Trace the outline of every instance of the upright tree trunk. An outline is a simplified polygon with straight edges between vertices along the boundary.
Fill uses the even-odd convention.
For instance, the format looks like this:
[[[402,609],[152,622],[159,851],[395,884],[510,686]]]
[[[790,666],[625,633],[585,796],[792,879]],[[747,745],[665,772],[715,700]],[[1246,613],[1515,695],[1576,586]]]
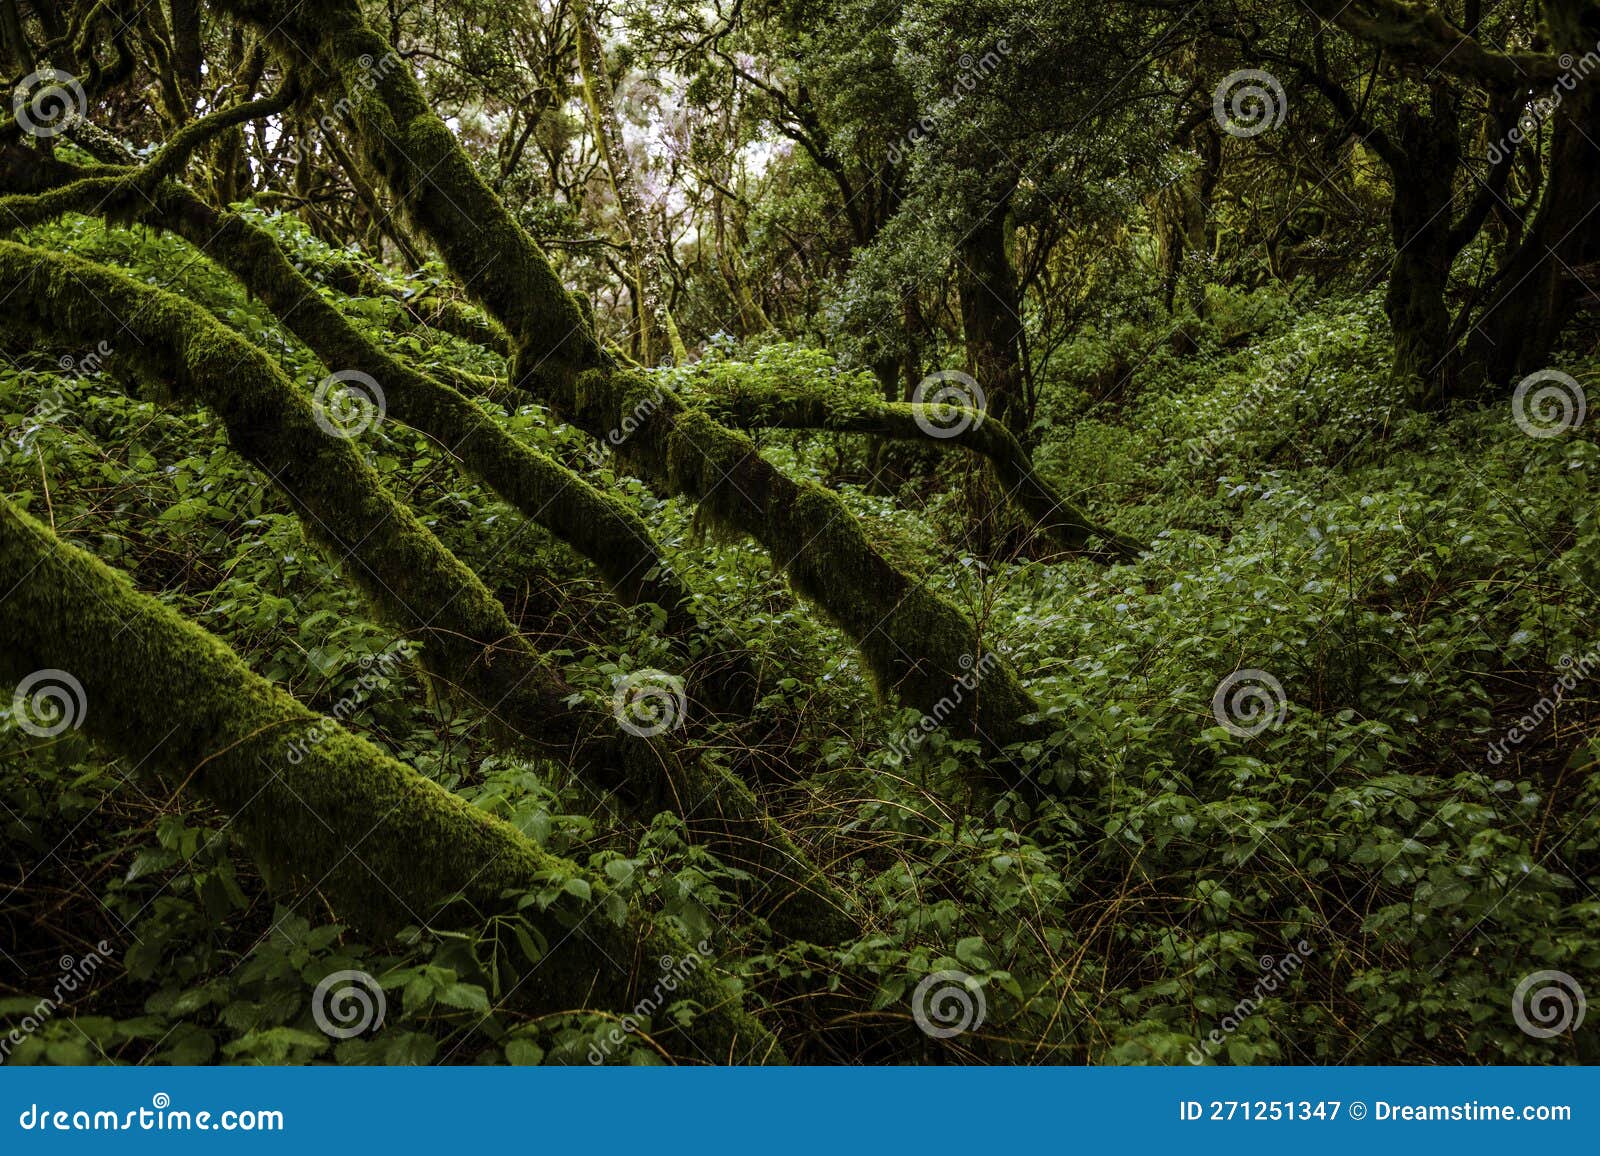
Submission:
[[[1185,175],[1159,196],[1158,204],[1167,219],[1159,237],[1161,266],[1163,271],[1163,309],[1169,316],[1173,313],[1185,262],[1193,254],[1203,258],[1211,252],[1211,204],[1221,173],[1222,154],[1221,135],[1207,105],[1202,122],[1191,126],[1181,139],[1197,144],[1201,160],[1193,172]],[[1191,303],[1198,307],[1200,302],[1196,300]]]
[[[988,214],[960,243],[959,294],[968,359],[986,399],[989,416],[1006,424],[1026,444],[1027,417],[1023,386],[1021,302],[1016,275],[1010,259],[1008,211],[1003,204]]]
[[[1505,387],[1529,373],[1548,367],[1550,355],[1582,292],[1569,273],[1600,258],[1600,165],[1596,165],[1594,142],[1600,129],[1600,104],[1580,86],[1557,113],[1545,192],[1533,221],[1498,276],[1497,288],[1468,339],[1465,353],[1475,379],[1491,388]]]
[[[605,161],[629,241],[641,322],[639,337],[642,364],[654,366],[669,356],[682,365],[688,355],[668,305],[670,278],[664,242],[658,234],[626,151],[626,142],[604,56],[597,23],[586,0],[572,0],[578,55],[594,137]]]
[[[27,35],[22,20],[17,0],[0,0],[0,64],[10,76],[19,76],[31,70],[35,66],[34,48]]]
[[[1550,353],[1583,292],[1572,273],[1600,258],[1600,167],[1594,154],[1600,131],[1600,95],[1595,92],[1595,78],[1572,74],[1571,68],[1563,70],[1547,94],[1557,100],[1545,190],[1533,222],[1500,273],[1494,295],[1467,342],[1467,354],[1475,374],[1492,386],[1505,387],[1526,374],[1548,367]],[[1583,60],[1600,40],[1600,9],[1590,0],[1547,0],[1541,6],[1552,52]]]
[[[727,235],[720,207],[717,213],[714,255],[718,270],[727,286],[739,318],[739,331],[742,336],[753,336],[770,330],[772,325],[750,283],[748,266],[739,253],[737,231],[731,239]]]
[[[226,208],[249,193],[250,177],[244,125],[237,125],[222,133],[213,144],[210,187],[213,202],[220,208]],[[246,50],[243,30],[236,26],[230,31],[227,59],[232,82],[231,95],[235,101],[248,101],[254,98],[265,64],[265,53],[257,47]]]
[[[1393,335],[1393,375],[1415,409],[1433,408],[1448,400],[1451,379],[1450,314],[1445,302],[1446,285],[1458,246],[1452,242],[1454,184],[1461,160],[1456,110],[1448,102],[1443,85],[1436,87],[1430,115],[1424,115],[1409,104],[1399,111],[1396,155],[1389,157],[1394,189],[1390,212],[1392,240],[1396,248],[1384,303]]]
[[[1030,415],[1024,388],[1023,331],[1020,294],[1009,251],[1010,231],[1006,201],[989,211],[958,245],[959,263],[958,288],[967,358],[982,395],[981,404],[989,419],[1008,428],[1027,452]],[[991,469],[970,474],[965,488],[970,517],[969,545],[976,552],[987,555],[1015,550],[1027,533],[1027,527],[1010,515],[1004,487]]]
[[[182,97],[188,110],[192,112],[196,106],[203,79],[202,6],[198,0],[169,0],[173,52],[172,63]]]

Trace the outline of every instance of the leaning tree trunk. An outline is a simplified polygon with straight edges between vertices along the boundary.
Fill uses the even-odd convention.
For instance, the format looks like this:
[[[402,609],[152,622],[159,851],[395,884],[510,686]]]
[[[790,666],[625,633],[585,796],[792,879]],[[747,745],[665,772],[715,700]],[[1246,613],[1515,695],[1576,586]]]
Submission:
[[[409,925],[476,933],[491,919],[524,920],[547,953],[512,990],[512,1006],[537,1014],[585,1008],[625,1010],[650,986],[661,958],[687,959],[691,949],[670,931],[615,903],[606,882],[540,849],[518,832],[328,720],[313,714],[254,673],[224,644],[155,599],[136,592],[126,578],[0,499],[0,589],[6,590],[6,613],[0,620],[0,676],[13,683],[43,669],[66,670],[81,686],[84,698],[74,712],[86,733],[145,774],[161,774],[225,811],[270,879],[308,883],[357,926],[381,934]],[[683,995],[702,1009],[687,1027],[670,1021],[653,1026],[658,1039],[687,1061],[781,1062],[777,1043],[705,967],[689,971]],[[519,904],[521,897],[555,890],[550,906]]]
[[[697,406],[724,423],[740,429],[826,430],[865,434],[881,440],[897,440],[971,450],[991,463],[1006,498],[1026,514],[1036,531],[1062,551],[1125,560],[1135,559],[1144,547],[1141,543],[1095,522],[1037,473],[1020,443],[1002,423],[984,420],[984,414],[969,409],[890,402],[837,395],[809,396],[793,387],[756,385],[740,382],[692,399]],[[939,430],[941,436],[930,435],[929,429]]]
[[[305,6],[282,0],[222,0],[225,7],[264,28],[287,58],[331,67],[342,79],[361,149],[413,222],[438,249],[446,264],[519,343],[513,382],[547,398],[562,416],[595,437],[610,438],[632,427],[618,453],[662,491],[696,498],[709,520],[760,540],[802,593],[820,605],[854,641],[880,692],[896,692],[910,705],[970,729],[992,749],[1041,734],[1036,705],[1006,663],[989,663],[979,691],[950,712],[952,689],[985,653],[983,640],[972,622],[944,598],[894,567],[873,548],[843,500],[822,487],[789,479],[758,453],[750,440],[689,408],[645,375],[618,370],[601,351],[577,301],[568,295],[545,256],[480,177],[407,68],[374,69],[389,49],[352,0]]]
[[[514,439],[461,393],[390,355],[324,298],[287,257],[271,234],[235,214],[217,212],[184,187],[169,182],[147,192],[132,181],[103,178],[80,180],[81,170],[15,145],[5,151],[0,170],[0,189],[30,193],[66,186],[80,195],[71,207],[57,197],[50,202],[53,211],[75,210],[113,220],[135,220],[176,232],[231,273],[313,351],[329,370],[363,372],[378,382],[390,415],[435,439],[502,498],[594,563],[622,602],[658,604],[666,613],[668,632],[680,638],[700,629],[689,592],[673,575],[643,520],[621,499],[601,491],[565,467]]]
[[[348,439],[329,435],[322,416],[287,380],[265,352],[230,331],[193,303],[82,260],[0,241],[0,281],[19,287],[12,297],[11,321],[86,346],[111,338],[152,382],[206,405],[223,419],[235,449],[265,473],[295,508],[308,534],[330,552],[384,620],[423,644],[425,661],[478,709],[610,790],[620,791],[639,807],[671,806],[706,845],[753,865],[750,900],[788,931],[814,939],[851,933],[845,900],[762,810],[748,787],[713,759],[664,737],[643,737],[623,729],[612,711],[574,691],[558,670],[521,635],[481,580],[390,495]]]

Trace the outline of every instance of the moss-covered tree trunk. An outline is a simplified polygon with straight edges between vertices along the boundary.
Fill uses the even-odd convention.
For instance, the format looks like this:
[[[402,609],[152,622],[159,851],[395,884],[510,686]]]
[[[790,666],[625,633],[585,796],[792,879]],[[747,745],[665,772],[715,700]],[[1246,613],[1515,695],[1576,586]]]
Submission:
[[[1496,288],[1467,339],[1465,352],[1474,380],[1505,390],[1526,374],[1549,368],[1550,354],[1584,290],[1572,273],[1600,259],[1600,168],[1594,151],[1600,135],[1600,105],[1591,80],[1579,82],[1555,112],[1546,188],[1538,210],[1520,244],[1497,273]]]
[[[1003,204],[982,218],[960,243],[958,280],[964,339],[969,363],[984,393],[990,418],[1004,423],[1021,440],[1025,439],[1029,417],[1023,376],[1021,301],[1009,250],[1008,210]]]
[[[1396,145],[1389,156],[1394,188],[1390,212],[1391,234],[1395,249],[1384,306],[1391,325],[1394,352],[1393,375],[1414,408],[1430,409],[1448,400],[1452,369],[1450,353],[1450,315],[1444,295],[1453,260],[1460,247],[1453,239],[1455,181],[1461,160],[1457,115],[1442,85],[1436,85],[1429,115],[1408,104],[1399,111]]]
[[[476,172],[407,69],[371,69],[389,49],[352,0],[298,7],[287,0],[224,0],[225,7],[265,29],[286,56],[339,74],[366,161],[384,178],[414,225],[424,233],[466,287],[511,333],[520,350],[513,372],[516,383],[544,395],[569,421],[598,438],[615,439],[626,423],[636,428],[618,448],[625,461],[661,490],[696,498],[710,519],[760,540],[802,593],[820,605],[855,642],[878,686],[928,713],[946,717],[954,688],[986,650],[975,626],[956,607],[889,563],[870,544],[844,502],[819,486],[792,481],[759,455],[749,440],[682,404],[645,376],[617,370],[600,350],[577,302],[568,296],[545,256]],[[1007,665],[993,663],[976,698],[969,695],[950,717],[995,747],[1039,733],[1027,718],[1037,707]]]
[[[480,710],[607,789],[620,791],[638,806],[674,808],[701,841],[749,863],[754,877],[750,900],[789,930],[812,939],[849,933],[845,900],[763,812],[749,788],[713,759],[666,736],[643,736],[623,728],[612,710],[579,694],[519,632],[476,574],[440,544],[408,508],[394,499],[348,439],[330,434],[309,400],[295,390],[264,351],[238,336],[190,302],[87,261],[0,241],[0,282],[16,286],[10,320],[86,348],[109,339],[153,381],[206,406],[223,419],[234,447],[267,475],[292,504],[308,534],[327,549],[384,620],[423,644],[425,661]]]
[[[537,1013],[589,1008],[625,1011],[650,987],[659,958],[688,956],[688,944],[640,914],[609,902],[607,883],[539,849],[525,837],[333,723],[310,712],[247,668],[225,645],[160,602],[136,592],[126,579],[0,498],[0,588],[8,592],[0,629],[0,678],[13,683],[40,669],[66,670],[84,689],[80,723],[89,735],[145,774],[161,774],[224,810],[271,877],[314,885],[344,918],[379,934],[410,925],[475,932],[494,916],[525,920],[549,951],[513,989],[513,1007]],[[703,1008],[690,1025],[656,1024],[657,1039],[689,1062],[781,1062],[778,1044],[705,967],[691,972],[681,994]],[[544,891],[554,882],[561,894],[548,908],[518,906],[519,896]],[[587,888],[561,888],[565,880],[581,880]]]
[[[1005,497],[1026,514],[1038,532],[1063,551],[1126,559],[1135,558],[1143,547],[1134,539],[1098,524],[1036,472],[1022,446],[1004,425],[984,418],[982,413],[957,407],[881,402],[865,397],[797,396],[792,389],[736,384],[723,393],[693,398],[695,404],[722,422],[740,429],[817,429],[864,434],[883,439],[922,442],[977,453],[992,465]],[[939,430],[944,436],[930,436],[929,429]]]
[[[53,211],[72,209],[114,220],[131,219],[175,231],[236,277],[318,356],[329,371],[361,371],[377,381],[390,415],[432,437],[505,500],[594,563],[620,598],[628,604],[653,603],[666,610],[668,631],[681,638],[698,629],[690,594],[674,576],[643,520],[622,501],[599,490],[562,465],[515,440],[458,391],[390,355],[329,303],[291,262],[271,235],[236,214],[217,212],[184,187],[168,182],[148,192],[131,180],[81,177],[81,170],[17,145],[4,149],[0,188],[16,195],[74,186],[79,194],[71,204],[56,196]],[[11,200],[20,215],[27,208]]]
[[[1008,193],[983,211],[983,215],[958,244],[958,289],[966,357],[981,393],[970,403],[987,411],[986,422],[1005,426],[1026,452],[1031,416],[1024,369],[1024,329],[1021,317],[1022,304],[1010,250],[1011,234]],[[1018,549],[1027,529],[1010,515],[1005,484],[990,469],[970,472],[966,482],[966,499],[971,518],[970,547],[983,555]]]

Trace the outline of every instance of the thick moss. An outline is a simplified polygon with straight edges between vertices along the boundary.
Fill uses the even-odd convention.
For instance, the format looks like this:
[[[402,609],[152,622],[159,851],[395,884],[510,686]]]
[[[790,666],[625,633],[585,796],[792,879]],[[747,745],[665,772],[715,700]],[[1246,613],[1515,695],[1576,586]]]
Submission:
[[[607,885],[568,862],[545,853],[517,832],[298,703],[250,671],[225,645],[157,600],[137,593],[125,578],[0,499],[0,588],[7,591],[7,613],[0,621],[0,677],[15,682],[44,667],[69,671],[83,687],[82,727],[89,735],[145,774],[164,774],[224,810],[272,877],[303,879],[327,896],[341,915],[380,934],[408,924],[474,930],[492,915],[515,917],[517,897],[559,880],[584,879],[592,896],[584,902],[566,892],[546,911],[531,906],[521,912],[550,946],[550,953],[513,992],[516,1006],[537,1013],[587,1007],[624,1011],[647,989],[660,956],[686,957],[689,946],[633,911],[617,923],[606,910]],[[683,993],[706,1009],[686,1031],[667,1027],[663,1040],[684,1058],[763,1063],[783,1059],[774,1038],[704,969],[692,974]],[[314,729],[324,737],[296,744],[298,759],[286,757],[291,743]]]
[[[954,605],[893,566],[874,549],[851,511],[837,495],[815,483],[794,481],[761,457],[748,437],[725,428],[706,413],[667,396],[652,420],[622,446],[627,460],[643,475],[670,491],[695,497],[711,517],[760,541],[802,594],[814,601],[855,641],[881,692],[894,692],[905,702],[967,728],[995,749],[1040,732],[1027,718],[1038,709],[1011,670],[1002,663],[989,661],[978,694],[964,698],[951,692],[985,655],[984,645],[974,625]],[[573,394],[582,402],[578,412],[591,421],[627,402],[643,385],[624,373],[592,372],[582,375]]]
[[[140,210],[140,219],[172,228],[237,277],[333,370],[357,369],[375,378],[384,390],[390,413],[398,420],[432,436],[507,501],[595,563],[617,594],[629,603],[651,602],[667,610],[670,628],[682,633],[695,627],[687,590],[673,577],[645,522],[621,498],[602,492],[555,461],[517,441],[479,411],[472,402],[452,388],[392,357],[358,330],[295,269],[271,235],[233,214],[217,213],[188,191],[168,184],[159,191],[157,204]]]
[[[222,417],[234,447],[269,476],[296,508],[308,532],[332,554],[385,620],[424,645],[424,656],[434,670],[483,711],[607,788],[621,791],[637,806],[673,805],[705,844],[752,864],[757,879],[751,898],[786,930],[812,938],[850,933],[845,901],[761,809],[746,785],[706,757],[661,738],[643,739],[621,730],[609,710],[581,698],[512,625],[503,608],[478,578],[389,493],[350,442],[321,430],[310,405],[262,350],[227,329],[199,306],[90,262],[0,241],[0,280],[15,286],[12,320],[89,347],[105,339],[179,396],[201,402]]]
[[[274,238],[242,217],[212,209],[188,189],[169,181],[151,189],[135,179],[83,180],[79,169],[29,149],[0,149],[0,189],[28,191],[0,199],[31,219],[41,219],[39,206],[149,224],[179,233],[234,275],[333,370],[357,370],[373,377],[383,388],[391,416],[432,436],[500,496],[593,562],[623,602],[662,606],[668,634],[682,641],[707,630],[694,613],[688,590],[675,578],[644,522],[624,500],[596,488],[554,460],[518,442],[434,373],[419,372],[367,337],[326,301],[290,262]],[[754,663],[746,652],[736,647],[696,669],[690,693],[720,714],[747,714],[755,681]],[[65,199],[57,193],[64,185],[74,193]]]
[[[422,642],[429,660],[441,674],[458,679],[461,689],[508,721],[558,718],[569,690],[554,671],[517,637],[504,611],[473,572],[445,549],[408,509],[390,495],[350,441],[323,432],[310,401],[287,380],[264,351],[226,328],[201,307],[91,262],[0,241],[0,279],[19,288],[11,300],[12,320],[85,347],[104,339],[150,381],[184,399],[208,406],[225,422],[232,444],[283,491],[314,538],[327,548],[388,622]]]
[[[909,703],[929,713],[949,700],[952,687],[981,657],[982,641],[974,625],[956,608],[889,564],[868,542],[843,501],[825,491],[793,482],[755,453],[748,439],[669,398],[640,410],[638,402],[655,393],[642,378],[612,366],[542,252],[477,174],[407,68],[374,69],[389,48],[352,0],[298,6],[284,0],[223,0],[223,7],[261,26],[288,60],[323,64],[340,74],[364,156],[464,286],[507,330],[518,347],[512,381],[547,398],[567,419],[597,438],[608,438],[632,417],[639,426],[620,446],[625,459],[664,492],[696,496],[709,516],[762,542],[800,590],[819,604],[855,641],[881,689],[894,689]],[[1009,667],[994,663],[977,698],[958,709],[958,718],[996,747],[1037,732],[1025,719],[1036,707]]]

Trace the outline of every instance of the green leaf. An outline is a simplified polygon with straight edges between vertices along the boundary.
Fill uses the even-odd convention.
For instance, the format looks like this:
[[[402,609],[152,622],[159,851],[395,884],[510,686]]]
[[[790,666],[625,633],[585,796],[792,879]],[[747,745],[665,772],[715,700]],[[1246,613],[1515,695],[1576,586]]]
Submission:
[[[437,1001],[455,1008],[474,1011],[487,1011],[490,1007],[486,991],[481,987],[470,983],[457,982],[439,990],[434,994]]]
[[[514,1038],[506,1042],[504,1047],[507,1063],[518,1066],[535,1066],[541,1063],[544,1056],[544,1050],[531,1040],[520,1038]]]

